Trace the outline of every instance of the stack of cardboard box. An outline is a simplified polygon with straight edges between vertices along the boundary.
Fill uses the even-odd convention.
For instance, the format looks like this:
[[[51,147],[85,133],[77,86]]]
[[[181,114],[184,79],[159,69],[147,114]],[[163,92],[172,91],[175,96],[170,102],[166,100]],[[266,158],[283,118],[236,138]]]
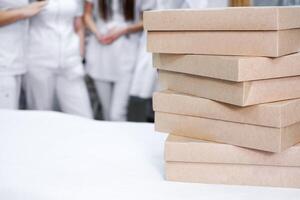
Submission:
[[[165,145],[166,175],[167,180],[191,182],[269,186],[290,187],[300,187],[300,145],[296,144],[300,142],[300,52],[300,7],[249,7],[243,8],[208,9],[200,10],[173,10],[145,12],[144,17],[145,28],[148,32],[148,50],[154,53],[154,65],[159,71],[159,79],[162,90],[154,95],[154,109],[156,113],[155,125],[157,131],[171,133]]]

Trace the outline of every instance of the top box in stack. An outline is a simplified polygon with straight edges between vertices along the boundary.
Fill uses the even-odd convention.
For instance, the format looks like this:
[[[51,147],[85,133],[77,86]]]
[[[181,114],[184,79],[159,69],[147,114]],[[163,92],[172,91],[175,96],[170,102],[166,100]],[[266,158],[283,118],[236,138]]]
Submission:
[[[158,11],[145,12],[144,16],[145,28],[148,32],[148,49],[150,52],[161,53],[200,54],[221,55],[265,56],[268,57],[277,57],[293,53],[298,52],[300,48],[300,20],[300,7],[287,7],[283,8],[275,7],[247,7],[245,8],[208,9],[198,10],[180,10]]]
[[[175,10],[146,12],[144,16],[145,28],[148,32],[148,50],[154,53],[154,64],[159,70],[159,77],[162,88],[172,90],[181,93],[218,101],[242,107],[291,99],[300,98],[300,47],[300,7],[251,7],[247,8],[236,8],[193,10]],[[158,120],[164,120],[171,126],[182,128],[177,119],[173,121],[169,118],[160,116]],[[289,140],[290,146],[300,141],[300,132],[294,129],[293,136]],[[275,149],[259,148],[254,144],[246,147],[275,152],[279,152],[289,147]],[[176,130],[162,126],[166,129],[161,131],[171,131],[173,135]],[[186,104],[177,105],[173,102],[174,106],[190,106]],[[187,118],[193,116],[189,113],[184,113]],[[231,143],[228,139],[226,143],[243,146],[236,143]],[[211,139],[210,141],[225,142],[221,140]],[[195,135],[194,133],[188,134],[184,133],[184,136]],[[156,110],[156,112],[164,112],[164,110]],[[200,115],[205,119],[209,116]],[[181,115],[182,113],[171,113]],[[163,124],[161,121],[156,124]],[[279,143],[283,140],[279,138]],[[155,102],[157,106],[159,102]],[[247,140],[251,138],[243,138]]]

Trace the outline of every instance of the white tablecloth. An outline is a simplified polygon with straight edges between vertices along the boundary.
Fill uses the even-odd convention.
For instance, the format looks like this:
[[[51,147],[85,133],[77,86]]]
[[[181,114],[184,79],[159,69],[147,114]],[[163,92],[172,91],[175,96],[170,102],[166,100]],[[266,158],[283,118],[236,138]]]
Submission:
[[[300,200],[300,190],[294,189],[272,188],[237,186],[211,185],[168,182],[164,180],[163,159],[163,146],[166,135],[155,133],[153,124],[122,123],[100,122],[52,112],[34,112],[0,111],[0,200],[113,200],[176,200],[183,199],[193,200],[216,199],[223,200],[260,199],[281,200]]]

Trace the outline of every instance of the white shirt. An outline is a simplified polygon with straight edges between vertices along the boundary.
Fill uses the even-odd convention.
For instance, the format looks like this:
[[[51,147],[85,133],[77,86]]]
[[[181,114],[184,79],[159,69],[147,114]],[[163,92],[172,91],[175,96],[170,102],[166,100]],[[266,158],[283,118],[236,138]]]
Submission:
[[[25,68],[26,66],[24,56],[24,47],[26,43],[27,35],[27,29],[28,25],[27,20],[21,20],[11,24],[0,27],[0,75],[16,75],[21,74],[26,72]],[[0,0],[0,10],[4,10],[18,8],[24,6],[28,4],[28,0]]]
[[[30,20],[29,48],[28,61],[28,67],[34,67],[63,68],[82,67],[80,52],[80,40],[74,29],[74,20],[76,16],[82,16],[82,4],[81,0],[49,0],[49,2],[42,12]]]

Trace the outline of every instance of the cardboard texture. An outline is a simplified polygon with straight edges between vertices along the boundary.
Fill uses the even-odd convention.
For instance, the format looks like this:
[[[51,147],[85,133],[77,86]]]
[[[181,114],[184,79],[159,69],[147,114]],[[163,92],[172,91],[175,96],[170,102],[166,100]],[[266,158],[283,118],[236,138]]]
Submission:
[[[180,73],[170,72],[159,70],[159,82],[162,89],[167,89],[183,93],[205,98],[227,103],[240,106],[246,106],[264,103],[279,101],[298,98],[300,97],[300,76],[291,77],[274,79],[252,81],[246,82],[234,82],[215,79],[198,76],[196,76]]]
[[[277,30],[299,28],[300,26],[300,7],[296,6],[292,6],[290,7],[249,7],[229,8],[190,10],[176,10],[150,11],[144,12],[144,26],[146,30],[153,31],[151,30],[160,31],[183,31],[188,30],[192,31],[203,30]]]
[[[166,90],[168,91],[156,92],[153,97],[153,107],[154,111],[175,114],[184,115],[207,118],[235,122],[257,125],[275,127],[279,128],[288,126],[298,122],[300,122],[300,99],[297,99],[277,102],[245,107],[240,107],[218,102],[207,99],[179,93]]]
[[[165,160],[169,162],[199,163],[209,163],[216,164],[220,163],[225,164],[233,164],[256,165],[282,166],[295,167],[300,167],[300,143],[280,153],[273,153],[243,148],[231,145],[211,142],[182,137],[174,136],[170,135],[167,139],[165,145]]]
[[[300,29],[290,29],[292,30],[272,31],[203,31],[197,32],[193,31],[177,32],[168,31],[166,32],[148,32],[148,51],[155,53],[189,54],[199,54],[222,55],[233,55],[256,56],[277,57],[297,52],[300,50]]]
[[[257,57],[228,56],[197,55],[166,54],[154,54],[153,59],[154,66],[159,69],[169,71],[178,72],[225,80],[240,82],[254,80],[267,79],[300,75],[300,53],[293,54],[277,58]]]
[[[155,115],[155,131],[170,133],[172,135],[188,137],[198,139],[223,143],[254,149],[272,152],[280,152],[300,142],[300,122],[283,128],[278,128],[245,124],[212,119],[188,116],[156,112]]]
[[[196,163],[187,163],[171,162],[167,162],[165,167],[166,173],[166,179],[170,181],[189,182],[203,183],[212,184],[220,184],[241,185],[262,186],[283,187],[300,188],[300,167],[289,167],[267,166],[247,165],[225,164]]]

